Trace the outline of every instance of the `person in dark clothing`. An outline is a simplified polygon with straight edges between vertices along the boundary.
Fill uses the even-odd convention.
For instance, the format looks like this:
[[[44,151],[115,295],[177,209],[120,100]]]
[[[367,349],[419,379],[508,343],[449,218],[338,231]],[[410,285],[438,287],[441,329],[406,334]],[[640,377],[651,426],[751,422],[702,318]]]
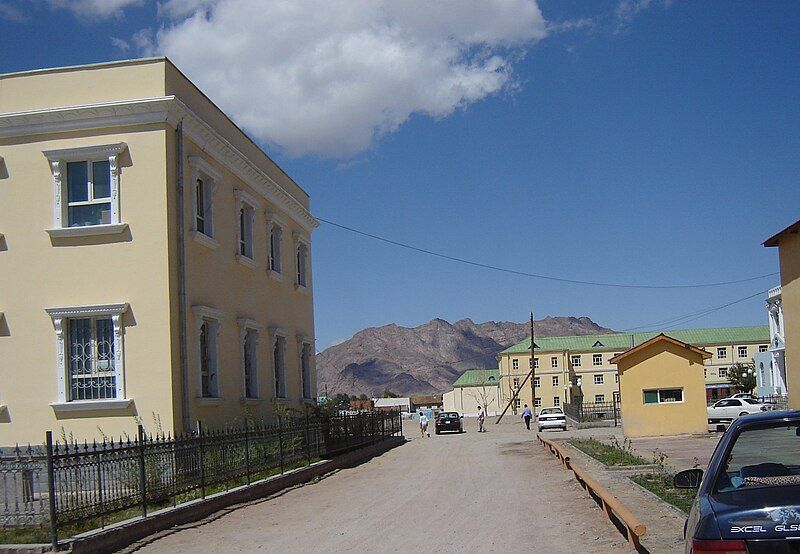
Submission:
[[[521,415],[525,423],[527,429],[530,430],[530,424],[532,417],[532,412],[530,408],[529,408],[527,404],[525,404],[523,409],[521,413]]]

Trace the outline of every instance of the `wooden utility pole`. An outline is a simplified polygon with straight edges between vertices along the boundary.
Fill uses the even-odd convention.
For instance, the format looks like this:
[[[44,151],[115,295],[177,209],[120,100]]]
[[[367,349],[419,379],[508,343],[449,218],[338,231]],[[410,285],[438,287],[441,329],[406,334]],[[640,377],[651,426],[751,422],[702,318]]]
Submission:
[[[516,390],[512,389],[513,393],[511,398],[494,424],[499,424],[499,423],[514,401],[518,396],[519,392],[529,380],[531,381],[532,397],[532,402],[535,402],[535,389],[533,377],[535,373],[534,352],[535,346],[534,321],[533,312],[531,312],[530,317],[531,350],[530,369],[525,379]]]
[[[535,393],[536,395],[535,386],[535,368],[536,370],[534,353],[535,345],[534,316],[531,310],[530,317],[530,334],[531,338],[530,353],[530,376],[532,404],[531,408],[535,413]]]

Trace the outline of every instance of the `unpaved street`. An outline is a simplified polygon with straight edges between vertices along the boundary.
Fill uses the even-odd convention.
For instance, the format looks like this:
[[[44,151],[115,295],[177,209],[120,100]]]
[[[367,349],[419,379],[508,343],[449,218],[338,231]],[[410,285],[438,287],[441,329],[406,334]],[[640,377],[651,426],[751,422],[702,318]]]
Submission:
[[[358,551],[381,552],[631,552],[624,539],[558,462],[535,442],[535,433],[516,421],[488,426],[489,433],[477,434],[474,420],[465,419],[468,432],[462,435],[444,435],[421,439],[413,426],[406,429],[409,442],[358,467],[339,472],[315,483],[288,492],[282,496],[238,509],[211,522],[185,529],[149,543],[140,552],[241,552],[257,550],[268,552],[337,552]]]

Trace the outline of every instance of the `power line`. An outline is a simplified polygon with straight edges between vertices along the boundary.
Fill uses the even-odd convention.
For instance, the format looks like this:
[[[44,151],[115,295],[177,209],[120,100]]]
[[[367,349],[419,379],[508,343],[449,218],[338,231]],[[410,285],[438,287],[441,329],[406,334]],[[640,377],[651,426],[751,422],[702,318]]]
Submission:
[[[318,217],[318,220],[329,225],[363,236],[406,249],[455,262],[500,272],[527,277],[571,284],[628,289],[683,289],[706,288],[738,284],[776,276],[778,272],[729,281],[711,283],[664,285],[642,285],[580,280],[526,272],[492,265],[457,257],[396,241]]]

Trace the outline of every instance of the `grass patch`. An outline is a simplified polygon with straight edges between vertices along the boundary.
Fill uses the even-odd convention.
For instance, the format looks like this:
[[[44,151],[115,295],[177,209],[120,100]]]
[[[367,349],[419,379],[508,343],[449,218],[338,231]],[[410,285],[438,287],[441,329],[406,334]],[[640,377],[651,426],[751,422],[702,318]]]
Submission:
[[[603,443],[594,439],[570,439],[568,443],[607,466],[621,466],[644,465],[648,463],[645,459],[633,453],[632,449]]]
[[[630,477],[634,482],[653,493],[660,498],[688,515],[696,495],[696,490],[686,489],[677,489],[673,487],[672,476],[667,474],[660,473],[656,474],[643,474]]]

